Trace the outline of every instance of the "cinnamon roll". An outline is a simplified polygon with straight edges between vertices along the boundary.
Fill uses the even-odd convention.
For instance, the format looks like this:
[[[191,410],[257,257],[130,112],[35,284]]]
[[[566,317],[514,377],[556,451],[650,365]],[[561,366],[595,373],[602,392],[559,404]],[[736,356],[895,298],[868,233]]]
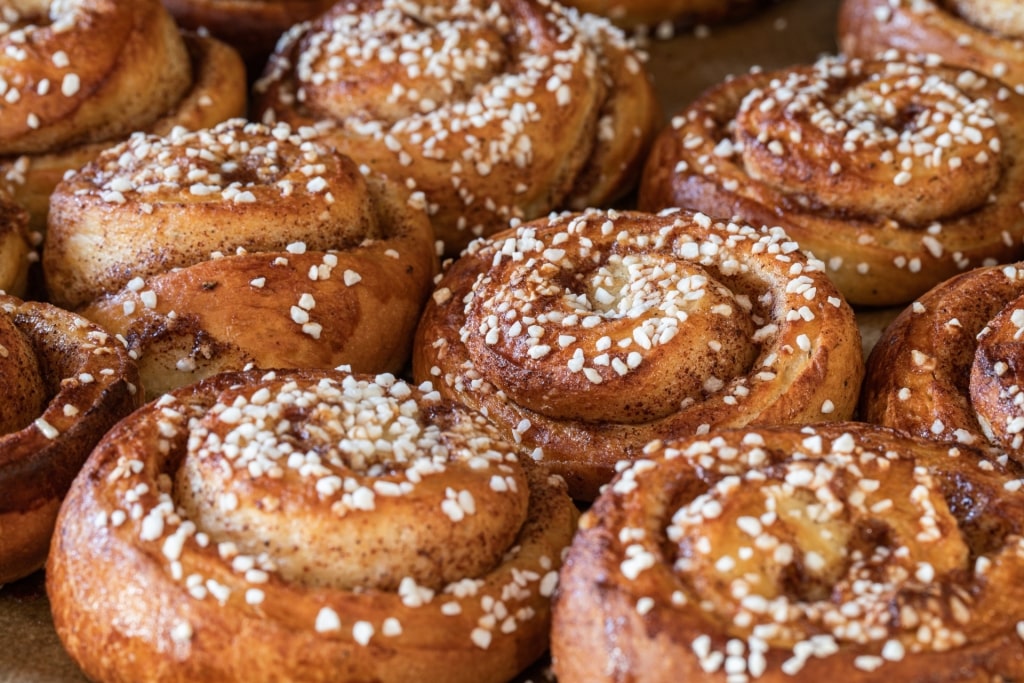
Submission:
[[[119,424],[97,447],[64,504],[47,566],[47,586],[57,631],[69,653],[92,680],[399,681],[432,680],[442,673],[446,681],[505,682],[546,651],[551,601],[561,557],[575,529],[577,514],[562,482],[514,453],[483,417],[445,399],[427,385],[413,386],[386,375],[371,377],[331,371],[271,372],[226,373],[162,396]]]
[[[1024,463],[1024,414],[1019,397],[1024,366],[1019,361],[1021,327],[1024,320],[1024,263],[975,269],[936,286],[903,311],[884,331],[869,358],[860,409],[864,419],[924,437],[992,448]]]
[[[975,450],[910,437],[895,431],[860,423],[837,423],[812,428],[791,426],[726,431],[669,442],[653,442],[639,459],[624,468],[583,518],[561,573],[552,626],[552,661],[559,682],[719,680],[798,681],[986,681],[1019,679],[1024,669],[1024,608],[1016,596],[1024,563],[1024,501],[1020,498],[1021,470],[986,459]]]
[[[191,30],[206,29],[212,35],[235,47],[246,63],[250,74],[253,78],[261,72],[280,35],[293,25],[313,18],[333,5],[336,0],[163,0],[164,6],[168,9],[179,25]]]
[[[244,67],[236,52],[222,43],[197,36],[183,36],[159,1],[72,0],[22,3],[5,7],[0,25],[0,50],[8,57],[0,69],[4,116],[0,117],[0,173],[12,186],[16,200],[29,210],[34,228],[45,227],[48,196],[66,171],[80,167],[105,148],[140,130],[164,133],[179,125],[193,127],[210,126],[232,116],[244,115],[246,104]]]
[[[138,357],[146,390],[152,396],[220,371],[254,365],[262,368],[351,366],[358,372],[400,371],[407,362],[413,331],[438,267],[433,235],[420,198],[379,176],[363,174],[351,160],[333,153],[315,131],[232,120],[211,129],[193,132],[177,131],[164,138],[137,133],[61,183],[53,195],[43,266],[52,300],[81,312],[124,339],[130,351]]]
[[[838,23],[838,41],[843,52],[851,55],[870,58],[892,47],[912,53],[939,55],[945,63],[971,69],[1003,81],[1012,86],[1024,86],[1024,7],[1011,0],[844,0],[840,7]]]
[[[141,404],[138,373],[121,344],[103,330],[78,316],[45,303],[28,302],[0,293],[0,382],[4,388],[4,399],[0,404],[0,585],[27,575],[44,564],[60,502],[95,444],[112,425]]]
[[[331,140],[340,151],[425,194],[435,230],[448,255],[455,256],[472,238],[502,230],[511,218],[533,219],[558,208],[608,205],[632,188],[661,114],[640,53],[606,20],[569,11],[558,4],[536,0],[472,0],[413,3],[396,0],[346,0],[313,22],[297,26],[282,39],[262,79],[255,85],[254,106],[267,121],[282,120],[298,126],[325,119],[338,123]]]
[[[950,276],[972,267],[1012,261],[1024,255],[1024,168],[1021,164],[1024,98],[992,79],[967,71],[890,55],[890,60],[874,62],[832,57],[771,73],[752,72],[715,86],[675,116],[656,142],[644,172],[638,203],[645,210],[681,205],[721,216],[737,215],[749,222],[783,226],[794,240],[826,263],[829,275],[852,304],[895,305],[908,302]]]
[[[705,215],[674,211],[662,215],[591,210],[541,219],[475,242],[444,272],[421,319],[414,344],[413,372],[418,381],[432,380],[440,392],[484,412],[509,437],[568,480],[573,497],[590,500],[611,477],[617,461],[638,456],[649,440],[709,431],[711,427],[774,423],[798,423],[849,419],[855,405],[863,369],[860,336],[850,308],[824,274],[822,265],[805,257],[783,231],[714,222]]]
[[[759,6],[767,3],[762,0],[565,0],[564,4],[575,7],[582,11],[606,16],[619,25],[630,29],[649,28],[656,27],[666,22],[675,25],[692,25],[702,23],[719,22],[744,16]]]

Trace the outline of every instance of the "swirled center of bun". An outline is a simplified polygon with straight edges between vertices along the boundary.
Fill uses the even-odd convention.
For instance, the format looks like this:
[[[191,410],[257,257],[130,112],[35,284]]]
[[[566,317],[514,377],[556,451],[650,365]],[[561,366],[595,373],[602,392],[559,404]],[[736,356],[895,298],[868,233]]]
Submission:
[[[802,194],[805,198],[857,216],[886,215],[911,225],[925,226],[932,221],[971,210],[985,203],[1000,178],[1002,144],[991,103],[972,92],[987,80],[969,72],[937,72],[909,63],[890,63],[881,71],[866,73],[858,61],[821,60],[813,70],[794,72],[748,94],[736,115],[736,142],[750,176],[783,190]]]
[[[384,375],[372,382],[349,378],[341,384],[324,380],[312,385],[278,380],[222,393],[215,407],[191,425],[187,453],[177,476],[179,501],[194,522],[217,542],[229,541],[250,555],[268,554],[284,577],[303,583],[349,588],[359,586],[394,590],[407,577],[422,586],[437,588],[465,576],[480,575],[499,563],[525,518],[529,494],[518,458],[484,426],[482,419],[440,402],[438,397]],[[433,482],[440,473],[447,474],[443,486]]]

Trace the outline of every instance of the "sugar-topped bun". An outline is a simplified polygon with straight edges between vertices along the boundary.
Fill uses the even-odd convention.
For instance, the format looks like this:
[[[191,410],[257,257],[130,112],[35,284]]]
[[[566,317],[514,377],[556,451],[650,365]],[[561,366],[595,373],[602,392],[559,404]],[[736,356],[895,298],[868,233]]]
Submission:
[[[412,386],[389,375],[359,376],[333,371],[227,373],[165,395],[120,423],[95,450],[63,508],[47,568],[47,585],[58,633],[71,655],[93,680],[410,681],[443,680],[506,683],[547,649],[550,605],[563,550],[571,540],[577,517],[563,481],[522,459],[482,416],[444,399],[428,386]]]
[[[583,16],[545,0],[476,0],[412,2],[401,0],[346,0],[315,21],[297,26],[282,39],[254,93],[255,107],[265,119],[301,124],[324,119],[338,122],[332,141],[340,151],[425,194],[432,222],[449,255],[455,256],[472,238],[504,229],[511,218],[535,219],[554,209],[607,205],[631,190],[661,114],[640,54],[617,28],[598,16]]]
[[[871,58],[891,48],[913,53],[937,55],[946,63],[972,69],[1004,81],[1011,86],[1024,85],[1024,6],[1016,0],[844,0],[840,7],[838,26],[838,41],[843,52],[850,55]]]
[[[822,263],[808,260],[781,229],[757,229],[680,211],[653,214],[591,210],[541,219],[473,243],[443,274],[420,322],[414,347],[413,372],[418,381],[432,380],[441,392],[485,412],[505,433],[566,478],[575,497],[589,500],[611,477],[617,461],[638,456],[650,440],[704,432],[713,427],[850,419],[864,371],[860,339],[852,311],[824,274]]]
[[[667,206],[684,206],[723,216],[737,216],[754,224],[781,225],[799,245],[826,263],[829,276],[853,305],[902,305],[954,274],[975,267],[1014,260],[1024,254],[1024,166],[1018,161],[1024,153],[1024,96],[979,73],[892,53],[878,62],[832,56],[770,73],[752,72],[716,85],[676,115],[657,140],[645,168],[638,201],[643,210],[659,210]]]
[[[377,175],[364,175],[352,161],[335,153],[311,128],[299,129],[233,120],[212,129],[193,132],[178,129],[166,138],[137,134],[62,182],[53,195],[43,267],[52,300],[82,312],[124,339],[139,361],[150,396],[224,369],[240,369],[251,362],[262,368],[351,366],[359,372],[400,371],[407,359],[413,331],[437,265],[433,236],[420,199]]]
[[[10,183],[16,200],[29,210],[34,228],[45,227],[48,196],[66,171],[79,168],[105,148],[140,130],[164,134],[174,126],[203,127],[245,113],[246,97],[244,66],[232,48],[208,38],[182,34],[159,0],[74,0],[58,1],[35,0],[31,2],[6,3],[0,11],[0,53],[5,55],[3,85],[3,115],[0,119],[0,174]]]
[[[987,681],[1019,679],[1024,668],[1024,605],[1018,596],[1024,563],[1024,500],[1020,498],[1021,470],[986,459],[971,447],[940,444],[860,422],[829,425],[733,430],[650,445],[641,458],[623,470],[583,518],[561,574],[552,632],[553,667],[560,683],[631,680],[640,683],[742,679],[769,682]]]

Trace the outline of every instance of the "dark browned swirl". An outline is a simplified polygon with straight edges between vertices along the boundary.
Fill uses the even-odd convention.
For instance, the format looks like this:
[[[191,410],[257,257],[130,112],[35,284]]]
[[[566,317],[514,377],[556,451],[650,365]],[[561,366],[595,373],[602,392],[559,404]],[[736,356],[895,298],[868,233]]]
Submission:
[[[932,289],[907,308],[883,333],[869,359],[861,409],[865,419],[925,437],[994,448],[1024,462],[1024,340],[1024,269],[1018,264],[977,269],[954,278]]]
[[[138,372],[122,345],[109,334],[80,316],[45,303],[27,302],[0,293],[0,383],[4,388],[4,398],[0,405],[0,584],[22,577],[43,566],[60,503],[91,450],[108,429],[143,402]]]

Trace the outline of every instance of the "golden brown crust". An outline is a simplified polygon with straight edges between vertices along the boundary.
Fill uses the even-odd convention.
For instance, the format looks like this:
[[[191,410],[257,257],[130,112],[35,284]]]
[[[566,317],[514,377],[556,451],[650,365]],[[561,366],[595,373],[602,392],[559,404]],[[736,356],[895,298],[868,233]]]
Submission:
[[[45,229],[49,198],[53,190],[68,171],[79,169],[102,152],[134,131],[143,131],[158,135],[167,135],[178,125],[192,130],[209,127],[227,119],[244,115],[246,111],[247,95],[244,78],[244,67],[237,53],[222,42],[185,32],[175,39],[184,47],[190,64],[191,81],[169,104],[151,119],[125,122],[126,132],[91,142],[87,141],[33,153],[0,155],[0,175],[7,181],[17,201],[29,211],[32,229],[42,233]],[[110,117],[121,120],[121,112],[115,110]]]
[[[561,554],[575,530],[576,514],[562,481],[520,460],[483,419],[433,393],[384,376],[373,378],[328,371],[227,373],[164,396],[118,425],[98,446],[63,507],[47,569],[47,587],[58,633],[70,653],[92,680],[247,681],[428,680],[443,672],[446,680],[506,682],[539,656],[547,646],[549,597],[556,584]],[[403,537],[413,558],[393,558],[387,547]],[[455,579],[449,573],[482,557],[485,566]],[[336,543],[354,533],[360,543]]]
[[[574,498],[592,499],[620,459],[636,457],[649,440],[703,431],[712,427],[850,419],[863,373],[860,340],[851,310],[821,271],[821,264],[807,261],[783,232],[714,223],[705,216],[676,211],[662,215],[592,211],[535,221],[475,243],[444,272],[419,324],[413,354],[413,372],[418,381],[434,381],[440,391],[485,412],[508,435],[567,479]]]
[[[676,25],[691,25],[699,23],[719,22],[744,16],[758,7],[765,4],[764,0],[567,0],[564,4],[578,8],[580,11],[594,13],[608,17],[618,25],[630,28],[655,27],[665,22],[670,22]]]
[[[908,432],[917,436],[995,448],[1023,462],[1024,454],[1019,433],[1021,410],[1012,397],[1018,393],[1022,367],[1017,359],[1019,348],[1020,297],[1024,296],[1024,266],[1019,264],[981,268],[960,275],[933,288],[900,314],[886,329],[869,357],[860,410],[865,420]]]
[[[26,575],[43,566],[58,505],[94,445],[114,423],[141,404],[138,373],[123,347],[100,328],[80,317],[44,303],[26,302],[0,294],[0,373],[5,391],[4,406],[0,413],[0,519],[0,584]]]
[[[83,313],[124,338],[138,359],[150,396],[229,368],[330,367],[346,364],[361,372],[401,371],[407,361],[415,325],[438,267],[431,227],[417,199],[380,176],[364,175],[351,161],[329,150],[313,129],[294,131],[282,124],[274,128],[235,119],[213,129],[161,138],[139,135],[100,156],[97,161],[61,183],[52,197],[48,243],[42,260],[52,299],[70,307],[85,306]]]
[[[417,5],[390,0],[353,0],[339,3],[315,22],[294,27],[281,41],[255,91],[255,109],[267,120],[284,120],[296,125],[326,119],[338,122],[333,141],[341,152],[425,193],[436,232],[450,255],[455,256],[474,237],[506,228],[510,218],[532,219],[562,207],[606,205],[632,189],[638,166],[660,121],[660,111],[640,55],[619,30],[601,18],[580,16],[557,5],[530,0]]]
[[[895,57],[883,63],[828,57],[812,65],[740,76],[713,88],[680,113],[658,139],[646,164],[638,203],[645,211],[680,205],[722,216],[736,216],[754,224],[782,225],[796,242],[827,263],[829,276],[852,304],[893,305],[907,302],[939,282],[966,269],[1020,258],[1024,233],[1024,216],[1019,203],[1024,190],[1024,168],[1018,162],[1024,142],[1019,123],[1024,115],[1024,98],[997,82],[971,73]]]
[[[759,681],[1015,681],[1024,671],[1019,573],[1024,569],[1020,470],[982,459],[981,452],[911,437],[862,423],[838,423],[811,428],[781,427],[728,431],[650,446],[643,458],[622,471],[583,518],[561,574],[552,627],[553,668],[560,682],[730,680],[740,676]]]
[[[954,0],[948,3],[929,0],[845,0],[840,7],[838,26],[838,39],[841,51],[852,56],[871,58],[891,48],[915,54],[936,54],[949,64],[965,67],[1002,80],[1012,86],[1024,84],[1024,53],[1021,48],[1024,34],[1020,24],[1020,3],[1000,1]]]
[[[281,34],[293,25],[313,18],[329,8],[337,0],[163,0],[163,4],[175,18],[179,25],[192,30],[204,28],[212,35],[232,45],[242,56],[250,71],[250,77],[258,76]]]

